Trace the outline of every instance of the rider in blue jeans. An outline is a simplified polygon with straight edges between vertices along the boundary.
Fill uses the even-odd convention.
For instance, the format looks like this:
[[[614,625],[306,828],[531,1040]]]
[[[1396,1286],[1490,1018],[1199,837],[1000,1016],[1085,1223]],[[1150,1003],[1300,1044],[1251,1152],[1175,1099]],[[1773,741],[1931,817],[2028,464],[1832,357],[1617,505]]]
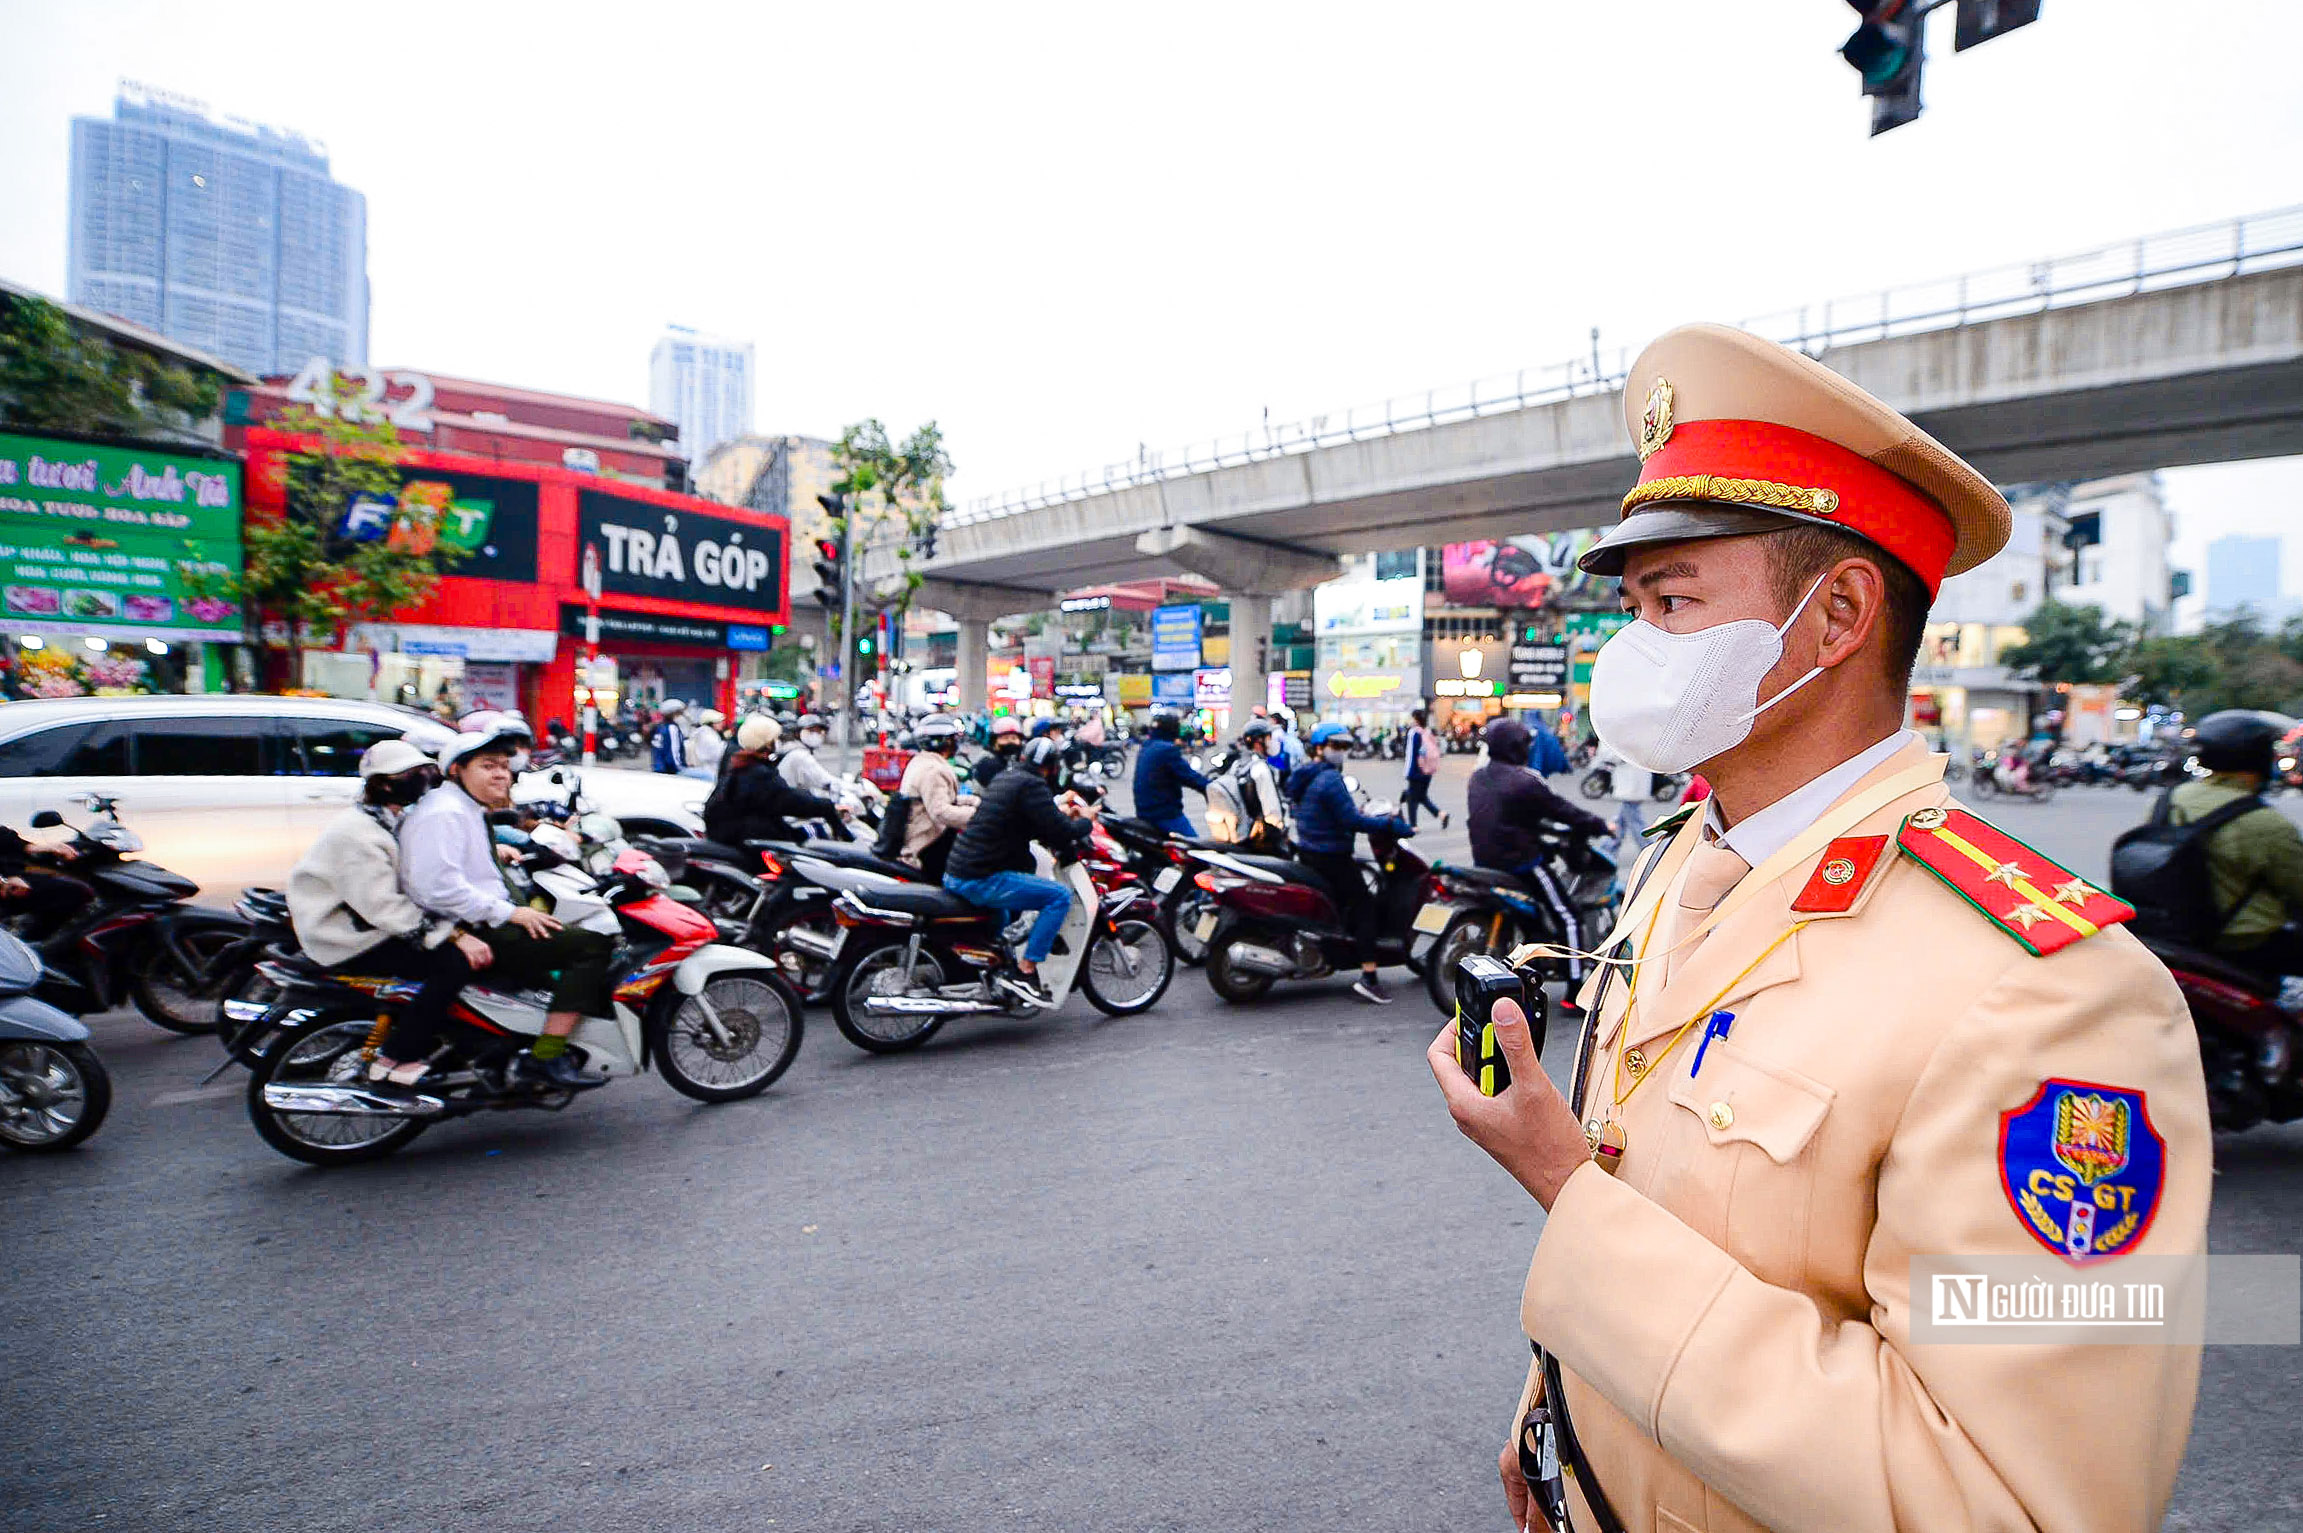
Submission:
[[[1152,715],[1150,726],[1151,739],[1140,752],[1133,783],[1133,804],[1136,817],[1170,833],[1194,838],[1199,834],[1184,812],[1182,790],[1188,787],[1205,794],[1209,780],[1190,765],[1179,744],[1180,722],[1176,714],[1163,710]]]
[[[1014,972],[997,974],[994,982],[1031,1006],[1052,1006],[1054,997],[1038,976],[1038,966],[1050,953],[1070,908],[1071,894],[1066,885],[1035,875],[1034,841],[1057,853],[1085,840],[1093,828],[1090,818],[1068,814],[1057,805],[1050,782],[1060,763],[1063,748],[1054,737],[1032,740],[983,792],[981,804],[951,849],[943,886],[977,906],[1004,911],[1035,909],[1038,914]]]

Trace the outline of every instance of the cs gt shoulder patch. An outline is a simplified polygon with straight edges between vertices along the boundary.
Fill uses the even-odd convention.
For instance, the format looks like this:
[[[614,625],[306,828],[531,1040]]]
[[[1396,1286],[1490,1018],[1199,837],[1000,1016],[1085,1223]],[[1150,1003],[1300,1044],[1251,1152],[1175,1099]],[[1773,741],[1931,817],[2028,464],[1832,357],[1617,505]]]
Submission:
[[[2144,1092],[2067,1079],[2048,1079],[2025,1105],[2001,1114],[1999,1159],[2003,1190],[2020,1223],[2041,1245],[2076,1266],[2108,1259],[2132,1250],[2147,1233],[2160,1202],[2165,1172],[2165,1143],[2149,1120]]]
[[[1907,817],[1897,839],[1899,847],[2031,953],[2044,956],[2133,917],[2133,908],[1966,811],[1948,806],[1919,809]]]

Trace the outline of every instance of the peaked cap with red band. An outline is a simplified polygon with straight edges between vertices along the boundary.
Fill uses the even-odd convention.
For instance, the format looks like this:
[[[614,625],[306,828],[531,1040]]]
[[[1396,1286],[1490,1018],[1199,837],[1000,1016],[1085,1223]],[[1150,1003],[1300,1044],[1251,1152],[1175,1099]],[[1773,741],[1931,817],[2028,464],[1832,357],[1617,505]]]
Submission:
[[[1622,519],[1578,561],[1588,573],[1619,575],[1629,546],[1770,531],[1800,523],[1840,527],[1875,544],[1917,574],[1933,597],[1944,578],[1978,566],[2005,545],[2011,527],[2007,503],[1989,481],[1903,416],[1825,366],[1790,348],[1729,327],[1698,323],[1672,330],[1646,347],[1629,373],[1625,393],[1626,422],[1642,461],[1639,482],[1625,498]]]

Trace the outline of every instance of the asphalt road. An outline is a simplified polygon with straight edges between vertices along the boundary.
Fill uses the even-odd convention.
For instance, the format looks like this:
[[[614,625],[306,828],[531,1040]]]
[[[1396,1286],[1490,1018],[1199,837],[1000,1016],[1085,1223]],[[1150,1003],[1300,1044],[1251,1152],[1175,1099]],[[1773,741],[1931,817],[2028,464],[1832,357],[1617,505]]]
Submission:
[[[6,1232],[0,1529],[725,1530],[1503,1528],[1492,1457],[1525,1362],[1515,1298],[1540,1215],[1448,1122],[1420,1056],[1439,1019],[1413,991],[1379,1012],[1329,981],[1230,1009],[1184,970],[1153,1013],[1111,1022],[1076,1001],[1051,1020],[959,1025],[909,1057],[864,1057],[818,1013],[792,1072],[753,1103],[702,1108],[651,1078],[617,1084],[567,1112],[443,1126],[383,1164],[322,1173],[279,1158],[248,1127],[238,1075],[199,1089],[215,1049],[118,1014],[94,1022],[119,1091],[110,1123],[63,1158],[0,1158],[0,1229]],[[2292,1349],[2212,1351],[2172,1528],[2273,1528],[2303,1521],[2293,1442],[2303,1391]],[[2303,1220],[2303,1124],[2223,1141],[2213,1234],[2219,1251],[2294,1250]],[[2000,815],[2009,830],[2093,873],[2111,832],[2141,814],[2140,796],[2090,792]],[[1468,760],[1452,758],[1437,792],[1459,808]],[[1462,822],[1421,844],[1463,856]],[[1388,790],[1396,764],[1361,769]]]

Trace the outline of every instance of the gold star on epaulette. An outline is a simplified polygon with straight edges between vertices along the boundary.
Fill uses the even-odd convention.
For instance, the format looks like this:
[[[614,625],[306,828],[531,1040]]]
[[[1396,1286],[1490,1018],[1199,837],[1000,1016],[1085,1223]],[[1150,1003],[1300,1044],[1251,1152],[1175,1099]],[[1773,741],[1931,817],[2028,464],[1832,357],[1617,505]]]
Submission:
[[[2082,879],[2074,878],[2054,889],[2054,897],[2058,902],[2067,904],[2075,908],[2082,906],[2099,891]]]
[[[2017,880],[2028,879],[2028,873],[2016,861],[2006,861],[1998,864],[1986,875],[1986,882],[2005,884],[2011,888]]]
[[[2005,919],[2019,925],[2027,931],[2046,917],[2046,912],[2032,903],[2025,903],[2017,906],[2007,913]]]

